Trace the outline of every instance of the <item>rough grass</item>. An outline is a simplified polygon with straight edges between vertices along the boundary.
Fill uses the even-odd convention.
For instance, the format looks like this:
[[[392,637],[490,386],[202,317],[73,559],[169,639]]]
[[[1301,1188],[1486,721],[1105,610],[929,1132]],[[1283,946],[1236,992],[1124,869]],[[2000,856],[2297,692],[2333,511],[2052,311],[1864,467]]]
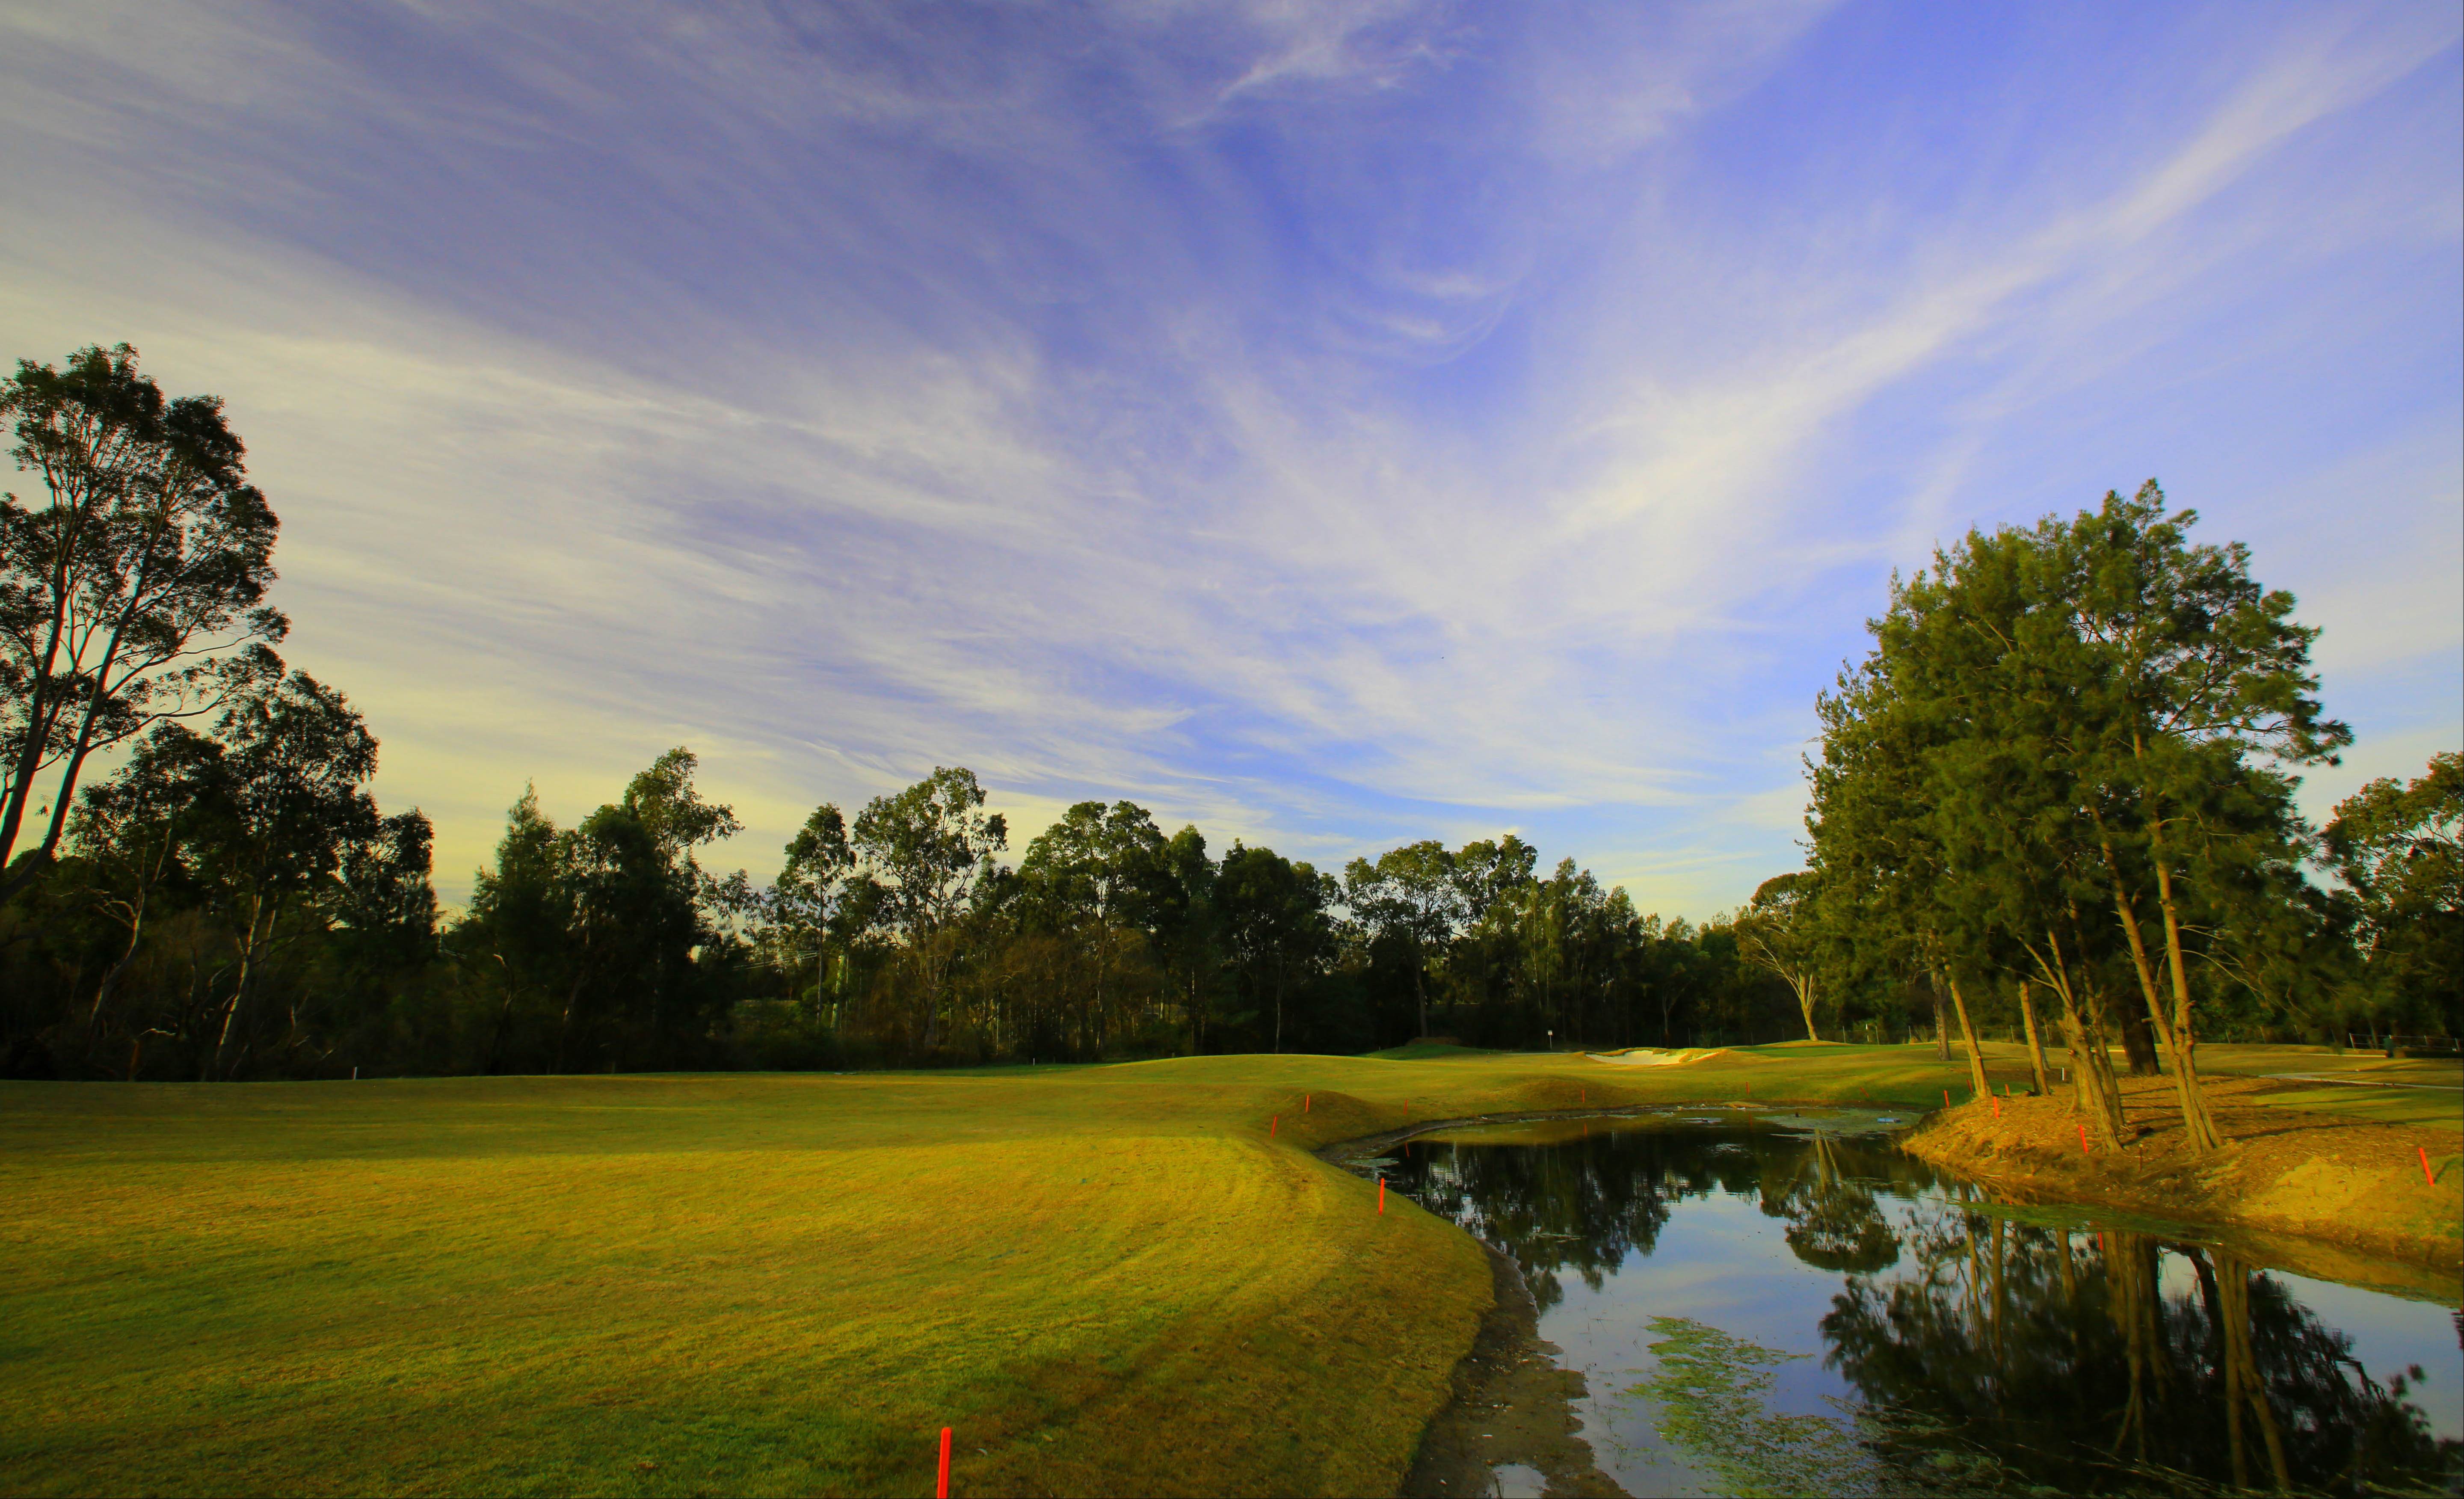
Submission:
[[[938,1428],[956,1427],[956,1493],[1392,1492],[1491,1294],[1488,1268],[1468,1238],[1413,1207],[1315,1159],[1312,1147],[1430,1118],[1595,1105],[1757,1099],[1935,1105],[1966,1076],[1919,1047],[1734,1051],[1686,1068],[1632,1069],[1555,1056],[1433,1048],[1414,1059],[1246,1057],[970,1073],[532,1078],[278,1085],[0,1085],[0,1164],[9,1316],[0,1325],[0,1488],[10,1492],[929,1493]],[[1997,1047],[1996,1080],[2025,1076]]]

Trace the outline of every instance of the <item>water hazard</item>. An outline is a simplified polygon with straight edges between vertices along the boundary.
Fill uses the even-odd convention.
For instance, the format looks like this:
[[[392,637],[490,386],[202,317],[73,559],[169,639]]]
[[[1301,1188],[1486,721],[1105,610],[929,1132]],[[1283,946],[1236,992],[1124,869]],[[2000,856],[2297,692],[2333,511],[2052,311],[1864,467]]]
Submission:
[[[2231,1489],[2464,1493],[2464,1313],[2446,1304],[2273,1270],[2190,1231],[2078,1212],[2009,1208],[1892,1149],[1873,1115],[1788,1116],[1739,1128],[1735,1114],[1468,1129],[1412,1141],[1385,1168],[1395,1185],[1514,1259],[1540,1307],[1540,1332],[1590,1388],[1578,1411],[1599,1468],[1634,1494],[1840,1492],[2203,1493]]]

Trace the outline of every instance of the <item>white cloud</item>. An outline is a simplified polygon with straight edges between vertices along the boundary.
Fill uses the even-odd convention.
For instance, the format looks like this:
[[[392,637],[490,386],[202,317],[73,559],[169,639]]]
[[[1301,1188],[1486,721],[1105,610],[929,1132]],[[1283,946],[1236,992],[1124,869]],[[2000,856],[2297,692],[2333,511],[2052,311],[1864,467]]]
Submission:
[[[1163,818],[1330,857],[1381,829],[1532,820],[1598,839],[1572,851],[1670,910],[1733,903],[1790,850],[1803,799],[1785,760],[1806,726],[1805,638],[1872,609],[1881,567],[1974,517],[1999,450],[2051,403],[2132,378],[2133,353],[2176,334],[2215,269],[2271,250],[2306,178],[2249,198],[2287,147],[2452,52],[2454,28],[2433,9],[2259,38],[2234,77],[2095,172],[2035,182],[1899,254],[1783,216],[1697,224],[1683,187],[1689,135],[1746,106],[1823,28],[1825,6],[1753,4],[1638,11],[1595,33],[1432,6],[1128,6],[1054,48],[1041,11],[988,11],[1000,45],[919,44],[900,12],[832,7],[762,21],[653,8],[403,12],[434,68],[386,71],[349,26],[195,7],[17,14],[5,117],[34,147],[0,170],[0,318],[19,353],[127,336],[171,387],[223,392],[280,510],[296,655],[368,707],[387,746],[382,794],[436,812],[449,883],[483,854],[526,777],[570,817],[675,741],[703,752],[705,781],[755,822],[737,856],[759,868],[816,800],[857,803],[945,762],[974,765],[1028,832],[1078,796],[1133,795]],[[2361,660],[2456,649],[2453,535],[2422,520],[2401,554],[2356,540],[2351,566],[2306,593]],[[2452,504],[2453,413],[2424,417],[2399,468],[2429,476],[2410,517]],[[1876,409],[1930,379],[1957,386],[1921,432],[1881,431]],[[1866,509],[1843,498],[1848,472],[1886,472]],[[2397,226],[2452,246],[2453,218]]]

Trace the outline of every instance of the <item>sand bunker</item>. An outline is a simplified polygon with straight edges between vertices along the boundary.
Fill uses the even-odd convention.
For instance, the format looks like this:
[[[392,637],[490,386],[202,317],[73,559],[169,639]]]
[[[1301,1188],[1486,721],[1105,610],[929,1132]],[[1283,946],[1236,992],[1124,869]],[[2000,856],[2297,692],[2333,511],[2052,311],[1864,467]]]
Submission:
[[[1678,1048],[1670,1049],[1636,1047],[1620,1051],[1586,1054],[1593,1060],[1614,1065],[1656,1067],[1684,1065],[1725,1054],[1727,1048]]]

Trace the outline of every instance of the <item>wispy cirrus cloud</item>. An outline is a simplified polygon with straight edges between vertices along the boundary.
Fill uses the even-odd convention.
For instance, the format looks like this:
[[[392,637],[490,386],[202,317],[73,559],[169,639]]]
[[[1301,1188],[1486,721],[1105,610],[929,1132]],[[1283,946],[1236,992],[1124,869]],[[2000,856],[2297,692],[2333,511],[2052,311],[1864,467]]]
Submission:
[[[2355,630],[2400,640],[2457,612],[2434,568],[2355,589],[2397,553],[2356,542],[2318,588],[2298,474],[2336,487],[2368,452],[2456,447],[2454,212],[2453,115],[2454,18],[2430,6],[1983,18],[1918,38],[1873,8],[1763,3],[1555,9],[1391,2],[1351,5],[156,7],[11,10],[2,120],[27,146],[0,167],[0,321],[23,354],[127,336],[172,386],[224,392],[280,508],[296,654],[368,707],[387,746],[383,794],[436,813],[449,873],[477,860],[524,778],[571,816],[669,743],[690,742],[753,822],[751,864],[818,800],[861,801],[941,763],[971,763],[1028,824],[1081,795],[1112,795],[1320,859],[1507,825],[1698,915],[1786,864],[1810,700],[1879,601],[1882,576],[1945,531],[2076,503],[2156,471],[2230,533],[2277,537],[2282,570]],[[2414,557],[2455,513],[2453,472],[2411,462],[2362,504]],[[2388,399],[2383,372],[2445,370]]]

